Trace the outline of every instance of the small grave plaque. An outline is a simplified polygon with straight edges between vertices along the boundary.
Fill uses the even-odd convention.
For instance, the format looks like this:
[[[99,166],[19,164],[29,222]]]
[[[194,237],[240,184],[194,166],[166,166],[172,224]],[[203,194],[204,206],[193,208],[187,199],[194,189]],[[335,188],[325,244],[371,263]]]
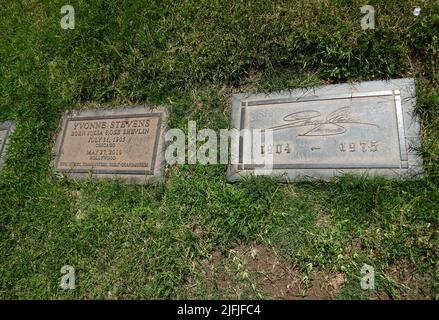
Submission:
[[[13,122],[11,121],[5,121],[7,122],[0,123],[0,167],[1,169],[4,165],[5,157],[9,141],[9,138],[15,127]]]
[[[161,180],[164,174],[164,133],[167,117],[166,109],[162,108],[131,107],[122,109],[78,111],[68,112],[64,116],[61,130],[56,145],[56,156],[54,162],[54,166],[57,171],[65,173],[75,178],[83,178],[91,174],[97,178],[113,178],[117,177],[139,183]]]
[[[234,151],[238,160],[228,168],[228,181],[235,181],[247,174],[268,174],[281,177],[286,181],[309,177],[326,179],[345,173],[367,174],[371,176],[408,177],[420,174],[422,169],[422,161],[416,152],[419,142],[420,125],[413,113],[416,101],[415,96],[415,85],[413,79],[388,80],[326,86],[271,94],[239,94],[233,96],[232,109],[232,125],[239,130],[246,129],[262,129],[261,142],[257,145],[247,138],[241,137]],[[259,170],[263,166],[260,161],[255,163],[255,158],[266,159],[272,166],[265,164],[265,168],[272,167],[267,171]],[[266,143],[264,132],[271,132],[272,138]]]

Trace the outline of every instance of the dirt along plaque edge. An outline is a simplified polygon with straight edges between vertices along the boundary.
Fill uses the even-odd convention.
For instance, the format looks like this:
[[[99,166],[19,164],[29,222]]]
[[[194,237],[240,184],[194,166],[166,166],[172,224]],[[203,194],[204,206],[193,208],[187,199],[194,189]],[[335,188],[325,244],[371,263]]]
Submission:
[[[0,132],[6,131],[5,134],[4,140],[1,142],[0,147],[0,169],[4,168],[5,163],[5,159],[8,147],[10,142],[10,138],[15,129],[15,122],[11,120],[6,120],[8,121],[0,122]]]
[[[114,179],[120,179],[130,183],[135,183],[139,184],[148,183],[156,183],[164,180],[165,168],[166,165],[164,155],[166,145],[164,137],[166,130],[168,118],[168,108],[163,106],[138,106],[132,106],[108,109],[102,109],[70,110],[65,112],[62,118],[55,145],[53,149],[54,155],[52,165],[54,172],[65,174],[71,178],[78,179],[84,179],[90,176],[99,180]],[[152,149],[151,163],[148,170],[119,170],[115,169],[101,170],[97,170],[80,168],[60,169],[59,162],[63,148],[66,131],[68,122],[79,118],[82,120],[111,120],[131,118],[138,117],[158,117],[156,131],[153,135],[156,137]]]
[[[374,81],[329,85],[312,88],[302,88],[266,94],[252,94],[246,93],[233,95],[231,115],[232,127],[241,130],[245,124],[241,116],[249,105],[268,104],[267,100],[273,103],[303,102],[320,98],[347,96],[361,96],[368,95],[372,96],[380,92],[391,92],[395,99],[399,143],[401,152],[401,166],[385,168],[344,168],[335,166],[324,168],[306,166],[291,168],[274,168],[270,175],[278,178],[283,182],[307,180],[315,178],[326,180],[347,173],[366,175],[370,177],[377,176],[382,176],[390,178],[413,178],[422,175],[422,160],[417,151],[420,145],[420,123],[414,112],[416,101],[415,82],[413,78],[405,78],[380,81]],[[229,182],[234,182],[254,173],[254,168],[249,168],[240,164],[229,164],[226,177]],[[235,152],[241,158],[243,147],[242,138],[239,143]]]

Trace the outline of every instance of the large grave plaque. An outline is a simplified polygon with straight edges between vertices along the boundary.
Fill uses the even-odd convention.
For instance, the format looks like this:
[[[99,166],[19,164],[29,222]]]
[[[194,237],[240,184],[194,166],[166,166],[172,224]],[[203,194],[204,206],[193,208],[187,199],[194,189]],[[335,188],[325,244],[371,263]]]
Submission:
[[[0,167],[1,169],[4,165],[5,161],[5,157],[9,141],[9,138],[15,127],[13,122],[11,121],[5,121],[7,122],[0,123]]]
[[[113,178],[117,177],[139,183],[157,181],[162,179],[164,174],[164,131],[166,126],[167,114],[164,108],[129,107],[124,109],[79,111],[67,112],[64,117],[61,130],[56,145],[56,156],[54,162],[54,166],[57,171],[65,173],[75,178],[83,178],[92,175],[97,178]]]
[[[259,129],[272,132],[272,140],[269,144],[265,143],[264,135],[256,150],[254,144],[248,139],[241,137],[232,152],[238,155],[236,163],[230,165],[228,171],[228,181],[235,181],[247,174],[268,174],[281,177],[286,181],[302,179],[309,177],[326,179],[345,173],[367,174],[368,176],[409,177],[420,175],[422,168],[422,161],[415,150],[419,147],[419,137],[420,125],[413,113],[416,101],[415,96],[415,85],[413,79],[399,79],[387,81],[377,81],[348,84],[334,85],[269,94],[239,94],[233,96],[232,109],[232,126],[238,129]],[[270,156],[271,170],[267,171],[259,170],[263,165],[252,160],[257,157],[264,159]]]

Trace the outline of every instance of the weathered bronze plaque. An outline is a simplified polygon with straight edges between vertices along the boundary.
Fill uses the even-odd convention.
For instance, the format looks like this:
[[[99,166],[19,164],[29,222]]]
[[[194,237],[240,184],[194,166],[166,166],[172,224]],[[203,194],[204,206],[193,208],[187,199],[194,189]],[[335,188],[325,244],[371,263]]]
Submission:
[[[56,145],[56,157],[54,163],[55,169],[76,178],[83,178],[91,174],[97,178],[120,178],[140,183],[160,180],[164,174],[164,131],[166,126],[167,114],[164,108],[131,107],[122,109],[104,110],[77,111],[66,113],[63,119],[62,127]]]
[[[0,168],[4,167],[5,157],[9,141],[9,138],[13,131],[15,127],[13,122],[11,121],[5,121],[7,122],[0,123]]]
[[[387,81],[378,81],[335,85],[270,94],[241,94],[233,96],[232,121],[234,128],[254,130],[261,129],[260,144],[255,144],[254,139],[241,137],[235,151],[238,160],[229,166],[228,175],[229,181],[235,181],[247,174],[268,174],[281,177],[285,180],[303,179],[307,177],[328,178],[345,173],[366,174],[370,176],[409,177],[419,175],[422,169],[422,160],[416,151],[419,145],[419,136],[420,126],[413,112],[416,104],[414,79],[398,79]],[[271,133],[271,138],[267,141],[264,134]],[[265,160],[256,162],[254,158]]]

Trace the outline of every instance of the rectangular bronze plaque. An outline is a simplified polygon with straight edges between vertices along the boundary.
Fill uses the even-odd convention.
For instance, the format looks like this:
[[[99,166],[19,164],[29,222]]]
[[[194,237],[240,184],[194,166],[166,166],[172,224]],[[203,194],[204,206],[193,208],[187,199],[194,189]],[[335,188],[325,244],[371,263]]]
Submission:
[[[233,182],[246,174],[254,173],[263,166],[268,167],[252,160],[256,158],[270,160],[268,174],[281,177],[286,180],[309,178],[328,178],[348,172],[361,174],[404,177],[418,175],[421,171],[422,161],[415,150],[419,145],[419,124],[413,113],[415,102],[415,87],[413,79],[388,80],[326,86],[318,88],[304,89],[266,95],[262,94],[247,94],[233,95],[232,120],[234,128],[252,130],[261,129],[262,133],[271,132],[273,139],[266,144],[263,133],[261,143],[256,146],[248,139],[240,138],[237,152],[239,161],[229,166],[228,179]]]
[[[57,171],[66,173],[73,177],[82,178],[91,174],[98,178],[118,177],[140,183],[160,180],[164,174],[164,131],[166,126],[167,114],[164,108],[129,107],[131,108],[107,110],[94,110],[66,113],[63,119],[63,124],[56,145],[56,156],[54,166]]]
[[[10,121],[5,121],[7,122],[0,123],[0,167],[1,169],[4,165],[5,161],[5,157],[9,141],[10,136],[14,130],[15,127],[14,122]]]

